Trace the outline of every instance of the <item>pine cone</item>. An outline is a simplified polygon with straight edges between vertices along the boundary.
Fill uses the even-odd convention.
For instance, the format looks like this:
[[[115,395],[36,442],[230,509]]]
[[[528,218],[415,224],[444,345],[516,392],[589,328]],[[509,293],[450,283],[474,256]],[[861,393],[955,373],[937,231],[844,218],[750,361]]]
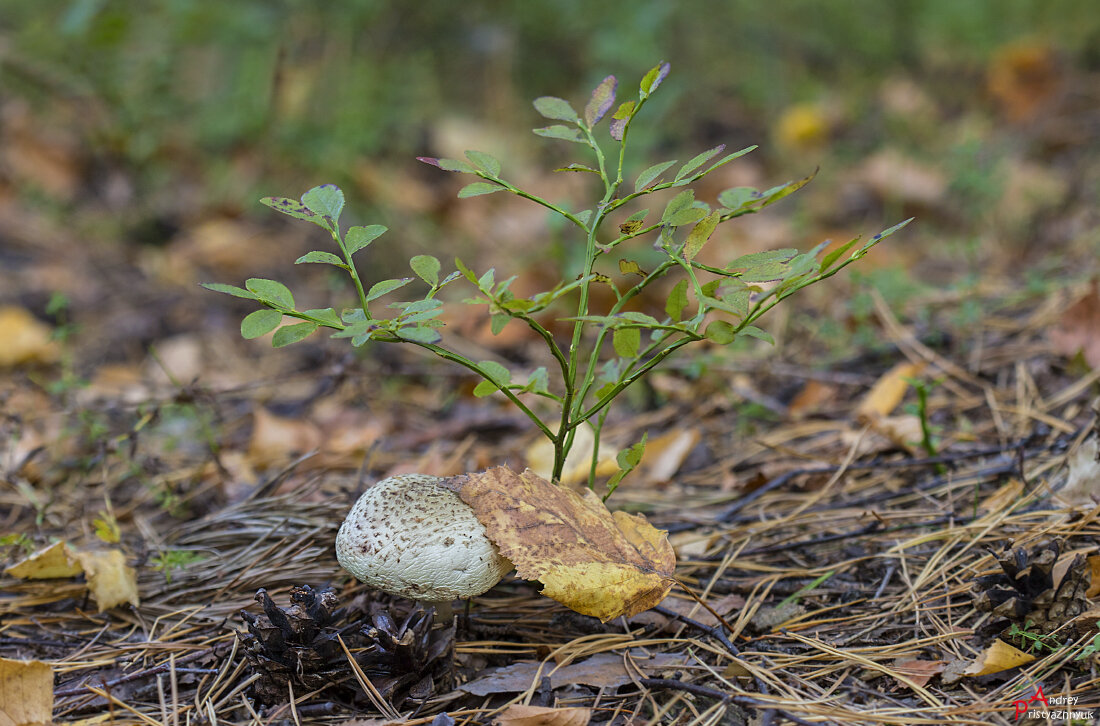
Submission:
[[[340,637],[377,690],[398,709],[407,700],[422,701],[437,693],[437,689],[450,690],[452,677],[451,660],[454,638],[453,628],[432,629],[434,610],[415,609],[403,618],[400,627],[382,605],[373,602],[373,627],[356,622],[340,624],[346,614],[338,605],[337,597],[331,587],[317,592],[308,586],[293,588],[290,608],[279,608],[263,588],[255,595],[264,612],[261,616],[241,611],[248,632],[237,632],[253,671],[260,674],[249,694],[265,705],[287,702],[291,683],[297,695],[328,686],[328,698],[338,695],[365,705],[369,703],[353,673],[339,641]]]
[[[1089,586],[1090,572],[1083,555],[1076,555],[1058,584],[1054,582],[1054,568],[1059,558],[1061,543],[1055,539],[1028,550],[1005,545],[1000,554],[993,552],[1003,572],[976,578],[972,593],[976,608],[1007,619],[1015,623],[1047,633],[1057,630],[1087,609],[1089,604],[1085,594]]]

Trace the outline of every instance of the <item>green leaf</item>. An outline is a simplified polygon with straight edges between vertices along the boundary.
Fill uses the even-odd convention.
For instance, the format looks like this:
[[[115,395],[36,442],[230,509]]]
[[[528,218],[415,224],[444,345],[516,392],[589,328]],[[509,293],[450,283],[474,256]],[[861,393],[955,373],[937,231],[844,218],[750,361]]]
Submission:
[[[753,266],[744,270],[739,278],[746,282],[765,282],[783,279],[788,273],[790,269],[790,263],[786,262],[768,262]]]
[[[775,344],[774,338],[767,332],[755,326],[750,325],[742,328],[739,333],[762,340],[772,345]]]
[[[426,344],[433,344],[439,342],[442,336],[435,328],[426,326],[420,327],[408,327],[400,329],[397,334],[400,338],[414,342]]]
[[[366,316],[361,308],[345,308],[341,313],[341,319],[345,324],[350,325],[357,323],[366,321],[367,320]]]
[[[568,121],[576,123],[580,120],[576,112],[568,101],[557,97],[549,96],[544,96],[535,99],[533,103],[536,110],[543,116],[550,119]]]
[[[711,166],[700,176],[704,176],[714,171],[722,166],[755,150],[759,146],[753,145],[727,155]]]
[[[587,143],[580,130],[576,128],[569,127],[562,125],[553,125],[548,127],[535,129],[532,131],[537,135],[545,137],[565,140],[580,143]]]
[[[736,333],[733,325],[726,321],[722,320],[717,320],[710,323],[706,328],[704,335],[707,339],[715,343],[722,345],[728,344],[734,341],[736,337]]]
[[[653,184],[658,179],[660,175],[677,162],[677,160],[672,160],[650,166],[639,175],[635,183],[635,193],[639,192]]]
[[[614,349],[618,355],[624,358],[632,358],[636,356],[638,352],[640,344],[640,328],[616,328],[613,333],[613,345]]]
[[[407,303],[392,303],[386,307],[402,309],[401,320],[402,325],[408,325],[412,323],[418,323],[436,318],[442,311],[442,301],[435,299],[425,299]]]
[[[371,323],[367,321],[361,321],[347,327],[332,334],[331,338],[353,338],[361,336],[366,333],[371,326]]]
[[[473,394],[478,398],[490,395],[498,390],[497,386],[489,380],[483,380],[478,383],[473,390]]]
[[[477,281],[478,288],[487,293],[490,291],[494,283],[495,272],[495,268],[489,268]]]
[[[338,257],[332,253],[321,251],[312,251],[296,259],[295,264],[312,263],[330,264],[346,269],[347,265]]]
[[[624,222],[640,222],[644,221],[649,212],[649,209],[643,209],[627,218]]]
[[[725,148],[725,143],[703,152],[694,157],[682,166],[673,180],[678,181],[697,169],[714,156],[722,152]]]
[[[750,187],[735,187],[721,191],[718,196],[718,202],[726,208],[735,211],[739,210],[751,203],[760,200],[763,196],[757,189]]]
[[[633,274],[644,278],[646,274],[638,264],[638,263],[632,260],[624,259],[620,259],[618,263],[620,274],[627,275]]]
[[[799,254],[799,250],[792,248],[780,248],[782,249],[769,250],[743,255],[737,258],[725,268],[731,270],[738,268],[749,268],[765,263],[780,262],[785,263],[789,261]]]
[[[621,142],[624,137],[626,127],[634,112],[636,104],[635,101],[627,101],[620,105],[613,116],[609,126],[609,132],[611,137],[615,140]]]
[[[367,226],[355,226],[350,228],[345,235],[344,244],[348,254],[351,255],[371,244],[374,240],[386,232],[388,228],[382,225],[371,225]]]
[[[477,170],[471,165],[459,160],[445,158],[425,157],[416,157],[418,161],[438,168],[445,171],[468,173],[476,173]]]
[[[461,160],[445,158],[439,158],[437,166],[444,171],[467,173],[476,173],[477,169],[473,166]]]
[[[670,227],[686,226],[700,220],[707,216],[709,209],[704,206],[693,206],[689,208],[679,211],[671,216],[666,222]]]
[[[267,334],[279,326],[282,320],[283,314],[279,310],[265,309],[248,314],[242,321],[240,328],[242,337],[246,339],[254,339]]]
[[[338,328],[343,328],[343,323],[332,307],[323,309],[311,309],[302,311],[304,314],[333,327]]]
[[[236,297],[253,300],[259,300],[259,297],[251,291],[238,287],[230,285],[218,283],[200,283],[201,286],[209,290],[228,294]]]
[[[675,284],[666,302],[665,310],[671,320],[676,321],[681,320],[683,310],[688,306],[687,291],[687,279],[682,279]]]
[[[663,62],[646,73],[640,84],[640,98],[644,99],[654,92],[667,76],[670,70],[670,66],[668,62]]]
[[[911,217],[871,237],[865,245],[861,248],[861,252],[865,252],[875,245],[882,241],[882,240],[900,230],[915,219]]]
[[[478,363],[478,368],[484,377],[503,386],[509,383],[511,379],[511,372],[504,366],[498,362],[486,360]]]
[[[646,325],[660,325],[659,321],[655,318],[647,314],[635,311],[628,311],[618,314],[621,319]]]
[[[638,466],[642,460],[647,442],[648,432],[646,432],[640,441],[625,449],[618,452],[616,456],[616,460],[620,468],[628,470],[632,469]]]
[[[366,294],[366,301],[371,301],[402,287],[412,281],[413,278],[394,279],[384,280],[374,284]]]
[[[603,502],[615,491],[622,479],[639,465],[642,459],[647,441],[648,431],[639,442],[617,453],[616,460],[620,469],[611,476],[607,483],[607,492],[603,498]]]
[[[410,259],[410,267],[419,277],[433,287],[438,285],[439,278],[438,275],[441,265],[438,259],[430,255],[416,255]]]
[[[549,383],[547,369],[541,366],[531,372],[522,390],[526,392],[542,393],[549,392]]]
[[[479,169],[484,172],[493,177],[499,177],[501,170],[501,165],[498,160],[488,153],[474,150],[470,150],[465,152],[466,157]]]
[[[814,179],[816,172],[802,179],[787,183],[773,188],[762,193],[765,200],[761,205],[761,208],[768,206],[791,194],[800,189]]]
[[[841,245],[828,253],[822,258],[821,265],[822,271],[828,270],[836,261],[853,247],[860,241],[861,237],[856,237]]]
[[[611,108],[614,103],[618,80],[612,74],[603,79],[593,91],[590,98],[585,107],[584,114],[587,125],[591,128],[601,120]]]
[[[572,163],[567,166],[555,169],[554,172],[583,172],[599,174],[599,170],[577,163]]]
[[[622,103],[613,115],[613,120],[624,120],[629,119],[632,115],[636,106],[636,102],[632,100],[629,100]]]
[[[510,320],[511,318],[507,314],[501,313],[497,313],[492,315],[491,316],[491,331],[494,336],[499,334]]]
[[[477,284],[477,277],[475,273],[463,263],[460,259],[456,257],[455,260],[456,267],[466,279],[472,283]]]
[[[246,280],[245,287],[265,302],[287,309],[293,309],[295,304],[293,296],[289,289],[281,283],[273,280],[258,278],[251,278]]]
[[[300,201],[281,197],[264,197],[259,201],[263,204],[279,212],[297,219],[311,222],[327,229],[329,228],[327,221],[313,212]]]
[[[318,328],[317,324],[309,322],[304,322],[295,324],[284,326],[276,331],[272,339],[272,346],[275,348],[283,347],[297,342],[309,336]]]
[[[345,203],[343,191],[333,184],[326,184],[309,189],[302,197],[302,202],[310,211],[327,218],[335,228]]]
[[[692,208],[694,201],[694,190],[688,189],[681,192],[671,199],[666,206],[662,214],[661,221],[667,224],[671,218],[678,213]]]
[[[463,187],[457,194],[458,198],[467,198],[502,191],[505,187],[489,182],[474,182]]]
[[[701,250],[718,226],[721,215],[720,210],[714,210],[695,225],[687,238],[684,249],[684,258],[690,262]]]

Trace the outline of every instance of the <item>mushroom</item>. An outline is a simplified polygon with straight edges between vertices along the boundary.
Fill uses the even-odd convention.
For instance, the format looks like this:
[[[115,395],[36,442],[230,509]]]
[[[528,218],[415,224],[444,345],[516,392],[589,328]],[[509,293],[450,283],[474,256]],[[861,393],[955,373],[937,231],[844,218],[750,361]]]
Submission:
[[[450,601],[482,594],[494,586],[513,566],[488,538],[486,530],[472,510],[455,492],[438,485],[444,478],[420,474],[406,474],[387,478],[368,489],[357,501],[339,530],[336,540],[337,558],[343,568],[372,588],[420,601],[449,604],[440,611],[448,611]]]

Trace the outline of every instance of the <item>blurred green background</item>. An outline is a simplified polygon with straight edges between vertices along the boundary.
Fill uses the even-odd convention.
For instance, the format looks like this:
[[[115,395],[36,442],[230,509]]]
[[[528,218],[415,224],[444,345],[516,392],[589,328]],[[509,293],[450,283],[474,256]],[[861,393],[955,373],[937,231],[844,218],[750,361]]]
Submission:
[[[956,322],[971,323],[988,309],[978,298],[1014,290],[1036,295],[1096,273],[1100,220],[1100,17],[1095,0],[895,0],[594,3],[576,0],[537,3],[346,0],[319,4],[292,0],[11,0],[0,4],[0,262],[13,261],[2,302],[15,299],[43,318],[52,293],[65,293],[77,309],[100,310],[120,288],[104,274],[98,291],[76,273],[55,269],[75,244],[104,268],[131,265],[117,277],[142,281],[147,297],[161,299],[167,289],[218,308],[223,302],[197,290],[198,280],[238,283],[250,275],[303,275],[339,304],[335,280],[289,268],[294,256],[312,247],[303,231],[257,203],[261,195],[297,196],[315,184],[336,182],[348,193],[351,223],[378,222],[396,230],[372,253],[370,278],[406,273],[409,255],[463,253],[487,268],[506,245],[518,270],[548,258],[568,265],[570,249],[540,210],[517,211],[520,200],[454,200],[461,179],[415,162],[416,155],[456,156],[473,147],[499,156],[507,178],[551,198],[577,200],[581,179],[548,171],[576,159],[576,148],[530,134],[545,123],[530,105],[536,95],[560,95],[582,105],[589,90],[609,73],[620,77],[620,98],[630,97],[645,70],[666,59],[673,71],[633,131],[628,175],[665,158],[685,159],[720,142],[732,149],[761,144],[713,184],[767,186],[821,171],[808,189],[742,224],[714,250],[751,251],[870,234],[914,214],[919,219],[825,299],[852,301],[838,323],[810,318],[806,326],[840,356],[854,341],[835,326],[873,331],[857,322],[872,313],[863,282],[919,320],[932,304],[949,304]],[[210,311],[204,318],[185,311],[148,324],[142,344],[168,333],[217,324]],[[134,300],[117,299],[117,310],[133,309]],[[722,186],[700,190],[711,200]]]
[[[322,4],[284,0],[13,0],[0,8],[0,83],[5,101],[25,99],[33,116],[58,125],[68,119],[95,167],[122,166],[135,177],[136,197],[142,203],[187,178],[201,187],[196,202],[251,209],[260,186],[268,193],[287,184],[304,189],[320,180],[354,183],[356,164],[366,159],[407,159],[430,150],[436,123],[456,117],[522,127],[537,124],[529,99],[546,94],[574,97],[610,72],[631,81],[661,59],[671,62],[675,79],[659,99],[660,125],[644,140],[651,145],[694,148],[718,138],[731,144],[761,142],[769,155],[766,128],[786,107],[799,102],[833,101],[861,132],[838,146],[854,153],[882,142],[885,131],[873,126],[881,81],[901,73],[944,86],[944,103],[968,103],[982,94],[989,59],[1006,44],[1023,39],[1047,45],[1080,67],[1100,64],[1100,21],[1092,0],[883,1],[875,0],[756,2],[649,1],[618,4],[568,0],[541,3],[347,0]]]

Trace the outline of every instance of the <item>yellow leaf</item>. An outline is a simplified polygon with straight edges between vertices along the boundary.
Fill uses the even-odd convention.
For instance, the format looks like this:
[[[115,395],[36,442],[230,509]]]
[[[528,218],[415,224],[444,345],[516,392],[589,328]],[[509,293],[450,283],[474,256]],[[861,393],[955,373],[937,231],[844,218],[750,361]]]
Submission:
[[[821,146],[827,139],[829,131],[829,122],[822,108],[815,104],[796,104],[785,110],[777,122],[775,136],[780,145],[792,150],[810,150]]]
[[[964,675],[971,676],[982,676],[1003,671],[1026,664],[1035,660],[1035,656],[1025,653],[1001,640],[997,639],[964,671]]]
[[[59,356],[59,349],[56,342],[52,340],[50,327],[41,322],[25,309],[15,306],[0,306],[0,367],[11,367],[28,363],[50,363],[56,361]]]
[[[554,486],[528,469],[519,475],[502,466],[482,473],[453,478],[444,484],[455,490],[485,526],[490,539],[515,566],[520,577],[543,582],[542,593],[583,614],[594,616],[604,621],[623,615],[631,616],[659,604],[671,589],[676,557],[665,532],[648,525],[644,516],[609,512],[599,497],[589,490],[581,494],[562,486]]]
[[[60,541],[30,555],[23,560],[9,567],[4,571],[10,576],[23,579],[47,579],[72,577],[81,574],[83,570],[75,554],[64,541]]]
[[[498,726],[585,726],[590,722],[591,714],[591,709],[578,707],[566,708],[558,708],[522,705],[511,705],[503,711],[493,721]]]
[[[97,604],[100,613],[125,602],[137,607],[140,602],[137,586],[135,569],[125,564],[125,557],[120,550],[114,549],[104,551],[82,552],[78,556],[87,577],[88,587]]]
[[[900,363],[882,375],[862,400],[856,410],[857,419],[864,421],[873,420],[890,414],[901,402],[909,386],[907,379],[916,378],[925,366],[911,363]]]
[[[0,658],[0,726],[26,726],[51,723],[54,700],[53,689],[53,674],[49,665],[38,660],[26,661]]]

